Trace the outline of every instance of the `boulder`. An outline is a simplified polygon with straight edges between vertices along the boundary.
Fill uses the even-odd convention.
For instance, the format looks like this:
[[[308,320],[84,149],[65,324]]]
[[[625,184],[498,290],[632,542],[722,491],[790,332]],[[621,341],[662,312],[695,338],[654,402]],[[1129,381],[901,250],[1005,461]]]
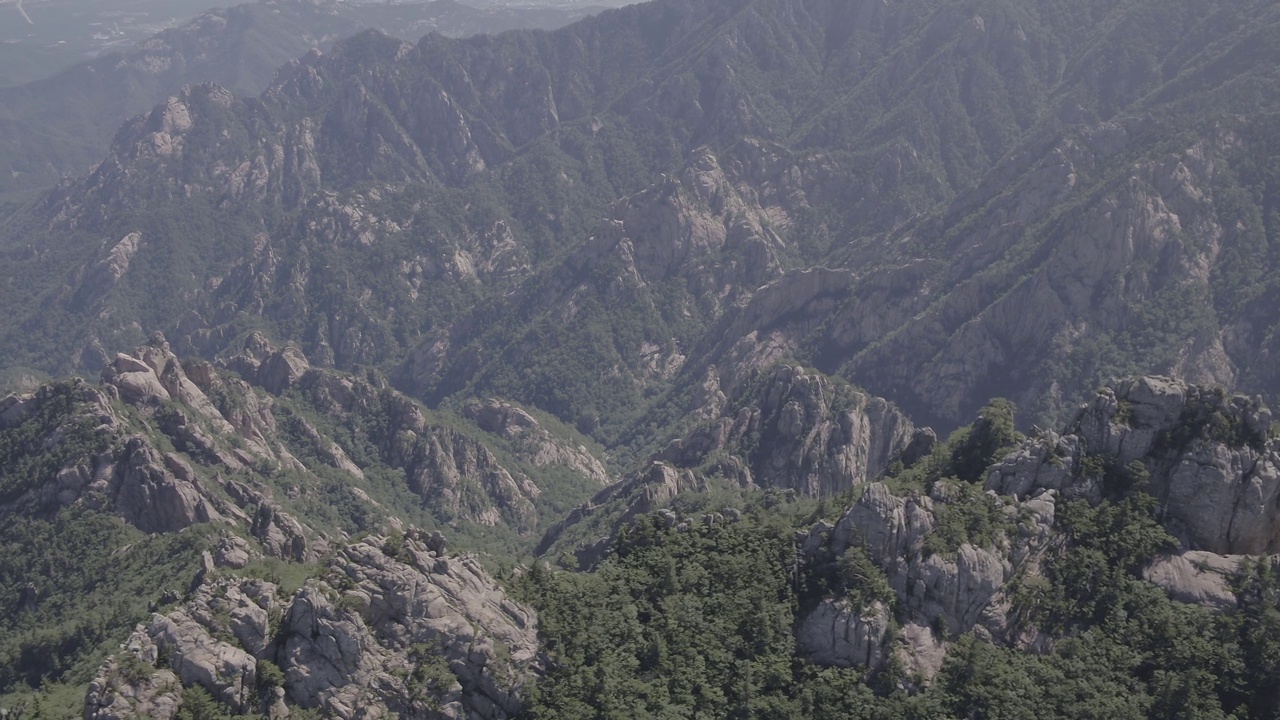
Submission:
[[[1236,609],[1237,599],[1232,589],[1231,583],[1243,560],[1244,556],[1225,556],[1199,551],[1187,551],[1178,554],[1157,556],[1143,571],[1143,577],[1166,591],[1170,597],[1181,602],[1201,605],[1215,610],[1226,611]]]

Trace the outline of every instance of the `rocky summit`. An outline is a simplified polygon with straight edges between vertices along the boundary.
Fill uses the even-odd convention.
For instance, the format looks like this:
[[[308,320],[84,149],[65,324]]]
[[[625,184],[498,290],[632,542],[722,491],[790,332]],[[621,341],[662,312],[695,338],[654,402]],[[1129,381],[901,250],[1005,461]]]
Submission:
[[[1280,448],[1271,410],[1280,394],[1275,362],[1280,8],[1269,2],[1209,0],[662,0],[613,8],[378,4],[272,1],[212,11],[124,53],[103,56],[0,98],[0,506],[0,718],[487,718],[1274,718],[1279,704]]]

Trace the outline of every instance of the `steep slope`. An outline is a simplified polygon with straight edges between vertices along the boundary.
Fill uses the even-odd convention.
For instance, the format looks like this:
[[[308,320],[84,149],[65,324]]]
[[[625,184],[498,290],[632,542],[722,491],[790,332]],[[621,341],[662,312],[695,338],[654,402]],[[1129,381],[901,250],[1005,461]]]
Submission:
[[[240,712],[267,712],[275,704],[321,707],[327,716],[354,717],[355,707],[373,705],[443,717],[510,717],[520,708],[520,687],[538,666],[535,615],[505,596],[474,556],[448,554],[440,529],[467,548],[484,548],[506,559],[528,551],[537,529],[611,480],[600,461],[565,429],[498,400],[475,404],[463,416],[430,412],[376,381],[312,369],[296,348],[272,350],[259,335],[224,367],[178,361],[160,335],[147,345],[113,358],[98,388],[76,379],[0,400],[0,548],[0,607],[4,607],[0,699],[54,683],[79,688],[92,679],[86,713],[93,717],[171,717],[188,689],[198,686]],[[128,653],[93,671],[138,622]],[[115,569],[134,573],[127,580],[108,580]]]
[[[102,158],[118,126],[133,115],[147,110],[190,83],[215,82],[242,96],[255,96],[268,86],[277,68],[315,48],[328,49],[336,40],[370,27],[411,41],[431,32],[457,37],[522,28],[556,28],[601,9],[587,6],[568,8],[476,8],[449,0],[404,4],[318,3],[275,0],[214,10],[126,49],[84,62],[50,77],[0,91],[0,192],[0,196],[26,194],[55,184],[61,177],[78,175]]]
[[[586,243],[617,198],[652,188],[633,202],[660,202],[661,170],[683,175],[685,192],[706,197],[678,213],[751,213],[742,229],[730,214],[720,220],[729,235],[745,232],[761,236],[774,260],[757,256],[758,242],[730,242],[723,263],[737,289],[724,294],[702,279],[696,296],[668,312],[680,318],[696,301],[708,305],[699,321],[674,332],[660,328],[621,353],[634,369],[641,347],[657,344],[671,360],[687,352],[724,310],[782,269],[816,262],[857,226],[883,230],[949,197],[1003,152],[993,144],[949,168],[938,143],[885,143],[878,136],[893,132],[932,138],[944,127],[978,126],[1013,112],[948,105],[920,109],[918,96],[890,93],[903,83],[891,71],[925,79],[943,65],[1010,72],[996,106],[1031,96],[1017,123],[1028,127],[1063,69],[1057,61],[1038,65],[1036,78],[1024,79],[1024,62],[954,36],[920,34],[921,14],[941,28],[955,18],[931,5],[894,7],[773,1],[674,3],[620,9],[551,34],[518,34],[464,41],[430,37],[414,48],[367,36],[288,68],[260,102],[236,101],[218,90],[196,88],[122,132],[109,156],[90,177],[63,188],[34,214],[14,222],[9,237],[29,237],[51,224],[80,238],[56,242],[73,256],[132,233],[142,218],[210,216],[209,206],[238,209],[235,222],[221,213],[204,233],[226,239],[212,256],[243,257],[262,231],[277,244],[305,242],[294,223],[316,191],[338,192],[343,215],[369,198],[357,185],[376,184],[382,201],[397,208],[386,236],[417,242],[418,233],[405,230],[417,208],[466,208],[448,215],[446,238],[483,237],[501,220],[530,263],[528,290],[557,286],[558,261]],[[502,283],[468,318],[459,311],[465,303],[413,312],[432,299],[458,297],[458,283],[448,280],[432,292],[386,298],[387,288],[327,276],[323,287],[363,284],[383,306],[411,311],[403,328],[380,328],[382,350],[361,362],[399,360],[410,350],[428,353],[428,369],[410,371],[421,392],[450,395],[471,379],[473,359],[513,345],[522,325],[479,339],[496,317],[561,312],[554,294],[519,295],[522,313],[506,301],[510,288]],[[79,329],[70,348],[39,354],[72,362],[85,346],[126,347],[143,339],[106,328],[94,332],[80,309],[58,319],[60,325]],[[847,106],[879,107],[878,122],[832,127],[826,136],[798,120],[840,115]],[[1054,17],[1023,30],[1066,54],[1053,37],[1071,37],[1069,18]],[[180,318],[152,314],[138,324],[168,330],[179,346],[217,350],[173,331]],[[284,330],[313,356],[324,357],[319,328]],[[156,272],[176,279],[193,273],[182,256],[160,259]],[[426,264],[402,245],[378,264],[413,268]],[[157,309],[177,306],[151,282],[140,305]],[[671,241],[656,227],[637,226],[630,244]],[[182,307],[198,306],[209,290],[192,284],[182,290]],[[197,277],[227,278],[225,259],[193,270]],[[257,303],[244,297],[217,301],[228,316]],[[230,338],[239,332],[200,312],[212,335]],[[648,323],[672,323],[630,299],[625,304]],[[311,263],[287,258],[286,269],[311,280]],[[49,278],[50,265],[23,266],[22,276]],[[918,86],[918,94],[946,88],[943,76]],[[437,182],[469,191],[436,195]],[[335,298],[307,298],[304,307],[330,305]],[[340,315],[384,315],[354,306]],[[867,167],[898,168],[872,179]],[[557,408],[569,420],[585,408]],[[494,372],[513,370],[500,354]],[[415,206],[424,186],[433,202]],[[458,359],[430,351],[439,344]],[[156,227],[157,235],[190,235]],[[505,253],[520,270],[520,253]]]
[[[1039,417],[1060,418],[1095,385],[1117,375],[1150,370],[1272,394],[1276,389],[1264,359],[1271,353],[1255,329],[1270,326],[1256,297],[1269,292],[1259,269],[1274,265],[1270,249],[1273,184],[1265,167],[1272,156],[1273,108],[1267,105],[1275,48],[1262,28],[1280,20],[1273,7],[1185,8],[1156,24],[1137,6],[1117,15],[1060,90],[1058,112],[972,188],[941,209],[888,234],[874,235],[837,250],[831,260],[849,270],[847,298],[830,318],[825,307],[778,331],[778,341],[898,402],[923,421],[952,426],[991,394],[1007,394]],[[1137,73],[1123,92],[1097,86],[1097,75],[1141,25],[1147,66],[1160,65],[1160,75]]]
[[[914,429],[909,419],[891,404],[810,369],[782,363],[745,382],[731,397],[709,395],[694,416],[701,420],[648,459],[646,465],[596,494],[545,533],[536,551],[540,555],[554,556],[571,551],[586,568],[597,562],[619,529],[640,515],[658,513],[674,526],[673,504],[684,496],[711,491],[725,492],[735,501],[751,496],[812,500],[840,497],[877,478],[896,463],[909,462],[932,450],[933,431]]]

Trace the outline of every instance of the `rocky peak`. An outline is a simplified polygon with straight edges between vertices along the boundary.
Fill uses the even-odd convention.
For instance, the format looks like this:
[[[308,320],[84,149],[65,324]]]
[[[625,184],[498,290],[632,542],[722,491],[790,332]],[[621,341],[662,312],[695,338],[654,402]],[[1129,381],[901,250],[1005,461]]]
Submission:
[[[830,497],[878,476],[909,446],[915,430],[909,420],[889,402],[867,395],[823,374],[784,362],[763,373],[755,382],[744,386],[727,402],[718,419],[671,443],[658,457],[681,467],[696,467],[711,457],[726,454],[737,459],[731,474],[741,485],[793,490],[806,497]],[[723,459],[719,461],[723,469],[730,468]]]
[[[1035,438],[992,469],[986,486],[1002,494],[1025,496],[1047,488],[1099,502],[1117,483],[1131,482],[1135,473],[1146,476],[1147,490],[1160,501],[1159,516],[1188,549],[1227,554],[1275,552],[1280,545],[1280,525],[1273,521],[1280,495],[1280,450],[1271,436],[1272,413],[1256,398],[1228,394],[1222,390],[1159,377],[1145,377],[1121,381],[1103,389],[1081,409],[1064,434],[1047,433]]]

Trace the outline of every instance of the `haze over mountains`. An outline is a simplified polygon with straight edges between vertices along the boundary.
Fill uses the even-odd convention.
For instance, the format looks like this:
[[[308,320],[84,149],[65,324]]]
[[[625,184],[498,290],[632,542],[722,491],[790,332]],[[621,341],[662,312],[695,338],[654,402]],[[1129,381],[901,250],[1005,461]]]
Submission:
[[[331,42],[355,21],[346,5],[271,3],[212,12],[134,52],[10,92],[10,128],[45,127],[52,142],[5,130],[13,192],[97,159],[97,165],[14,207],[0,229],[0,378],[19,393],[0,404],[0,518],[21,518],[5,538],[16,554],[0,571],[1,602],[24,608],[0,653],[26,669],[0,677],[0,693],[53,680],[88,717],[177,716],[208,700],[240,713],[439,717],[594,717],[625,712],[670,717],[842,717],[862,706],[888,717],[987,717],[985,683],[1004,672],[1035,686],[998,696],[1005,713],[1030,694],[1070,717],[1071,697],[1098,697],[1095,717],[1174,717],[1195,698],[1210,717],[1266,717],[1267,623],[1274,621],[1280,454],[1267,405],[1280,391],[1275,367],[1280,8],[1263,1],[850,0],[660,0],[603,12],[558,29],[402,40],[373,29]],[[111,594],[97,585],[112,550],[128,545],[136,558],[175,557],[90,626],[70,619]],[[25,547],[58,532],[99,546],[60,585]],[[123,123],[94,158],[100,120],[160,93],[173,95]],[[435,3],[425,22],[470,28],[462,6]],[[384,26],[403,30],[411,6],[389,6]],[[485,567],[453,547],[487,552]]]
[[[285,1],[246,4],[211,11],[177,27],[149,37],[135,37],[114,51],[55,74],[0,91],[0,128],[4,139],[0,147],[0,196],[23,196],[52,185],[64,176],[81,174],[103,156],[117,127],[131,116],[147,110],[186,85],[213,81],[239,94],[252,97],[267,87],[278,66],[315,48],[327,49],[333,41],[371,27],[409,40],[432,32],[461,36],[519,28],[555,28],[602,9],[598,6],[581,4],[562,7],[475,7],[447,0],[411,3],[295,2]]]

